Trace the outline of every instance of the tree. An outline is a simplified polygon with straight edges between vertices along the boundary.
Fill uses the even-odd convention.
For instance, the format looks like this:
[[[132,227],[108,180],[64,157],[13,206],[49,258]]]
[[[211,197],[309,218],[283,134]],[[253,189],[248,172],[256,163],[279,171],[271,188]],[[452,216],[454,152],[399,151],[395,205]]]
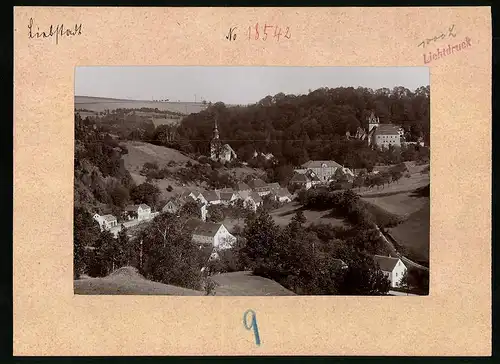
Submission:
[[[196,201],[187,201],[181,208],[179,214],[184,217],[191,217],[200,219],[201,217],[201,210],[202,206],[200,202]]]
[[[358,252],[352,255],[350,259],[346,261],[347,267],[343,272],[341,281],[339,282],[338,289],[338,293],[342,295],[385,295],[389,291],[390,283],[379,268],[375,264],[372,257]]]
[[[245,238],[246,244],[242,251],[243,254],[252,269],[261,268],[267,269],[271,268],[276,258],[277,250],[277,238],[279,234],[279,229],[272,218],[267,211],[260,209],[256,215],[251,215],[246,218],[243,236]]]
[[[225,216],[223,208],[219,205],[210,205],[207,209],[208,219],[209,221],[218,223],[224,220]]]
[[[154,185],[150,183],[145,182],[132,189],[130,196],[133,201],[137,204],[145,203],[151,206],[155,206],[161,193],[159,189]]]
[[[75,207],[74,212],[74,256],[74,279],[77,279],[88,267],[88,263],[86,260],[86,249],[93,246],[96,239],[99,234],[99,229],[97,224],[93,219],[91,214],[86,211],[83,207]]]
[[[302,210],[298,210],[295,214],[291,221],[293,221],[301,225],[302,225],[307,222],[307,219],[304,214]]]
[[[185,220],[168,214],[162,214],[157,217],[147,225],[137,238],[138,240],[143,241],[143,273],[147,279],[173,285],[194,289],[199,289],[201,276],[200,272],[201,268],[199,257],[200,251],[198,246],[192,242],[191,234],[184,228]]]

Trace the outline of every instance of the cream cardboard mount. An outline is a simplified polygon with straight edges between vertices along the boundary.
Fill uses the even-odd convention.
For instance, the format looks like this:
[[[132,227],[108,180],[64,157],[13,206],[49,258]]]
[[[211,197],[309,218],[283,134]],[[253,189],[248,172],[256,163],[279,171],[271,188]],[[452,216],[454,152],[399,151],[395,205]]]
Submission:
[[[13,253],[14,318],[13,355],[403,355],[484,356],[491,355],[491,227],[490,223],[491,157],[491,16],[489,7],[393,8],[100,8],[15,7],[14,16],[14,246]],[[74,73],[76,65],[198,65],[311,66],[429,66],[431,78],[431,109],[432,171],[430,253],[432,270],[429,296],[392,298],[335,296],[247,297],[84,296],[73,295],[72,255]],[[279,41],[273,34],[264,39],[264,25],[278,25],[282,31]]]

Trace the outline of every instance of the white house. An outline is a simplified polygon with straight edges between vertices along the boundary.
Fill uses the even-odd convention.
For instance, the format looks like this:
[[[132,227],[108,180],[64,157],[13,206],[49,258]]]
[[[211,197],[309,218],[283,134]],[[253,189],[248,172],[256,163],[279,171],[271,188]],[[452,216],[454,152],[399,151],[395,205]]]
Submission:
[[[131,205],[127,206],[125,210],[129,214],[129,218],[132,219],[136,219],[140,221],[149,219],[153,217],[151,214],[151,209],[148,205],[144,204],[139,204],[141,205]]]
[[[242,191],[238,193],[238,198],[242,200],[244,208],[249,209],[254,211],[258,210],[256,209],[263,204],[263,200],[257,192],[252,192]]]
[[[215,191],[206,191],[201,194],[201,196],[204,198],[202,199],[200,197],[197,199],[203,203],[203,199],[204,199],[205,203],[207,203],[210,205],[216,205],[221,204],[221,200],[219,194]]]
[[[274,191],[276,200],[282,203],[286,203],[291,202],[292,198],[291,194],[289,192],[286,188],[281,188],[277,191],[275,193]]]
[[[205,245],[209,245],[213,246],[217,250],[222,250],[231,248],[236,241],[236,237],[231,234],[224,225],[220,223],[202,222],[193,230],[193,241],[198,244]]]
[[[225,205],[229,205],[236,201],[238,197],[238,195],[236,192],[232,191],[220,191],[219,194],[221,203]]]
[[[105,229],[109,230],[114,227],[118,226],[117,219],[115,216],[109,214],[105,215],[102,216],[96,213],[95,215],[94,213],[93,219],[97,221],[101,230],[101,231]]]
[[[168,201],[162,209],[162,212],[170,213],[172,214],[176,214],[179,210],[181,206],[180,203],[172,199]]]
[[[383,273],[388,279],[391,287],[398,287],[401,280],[407,270],[407,268],[404,263],[400,259],[395,257],[375,255],[374,258],[375,261],[378,265]]]

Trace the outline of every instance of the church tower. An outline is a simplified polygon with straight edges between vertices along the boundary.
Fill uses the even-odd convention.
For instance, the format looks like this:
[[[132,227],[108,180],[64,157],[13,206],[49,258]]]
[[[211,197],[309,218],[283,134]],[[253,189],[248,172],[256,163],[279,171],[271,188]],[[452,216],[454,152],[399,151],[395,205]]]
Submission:
[[[368,133],[370,133],[372,129],[378,127],[380,122],[379,123],[379,118],[374,115],[374,113],[373,111],[368,119],[368,125],[369,125],[368,129]]]
[[[220,158],[221,148],[221,142],[219,138],[219,133],[217,123],[217,119],[214,120],[213,138],[210,144],[210,149],[211,159],[217,162]]]

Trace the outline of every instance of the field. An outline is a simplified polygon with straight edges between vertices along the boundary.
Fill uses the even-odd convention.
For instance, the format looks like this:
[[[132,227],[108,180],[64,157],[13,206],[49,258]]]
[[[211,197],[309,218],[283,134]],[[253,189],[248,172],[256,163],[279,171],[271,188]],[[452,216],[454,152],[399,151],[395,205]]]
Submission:
[[[340,226],[344,225],[343,219],[339,219],[334,217],[329,216],[330,210],[320,211],[302,209],[302,211],[307,220],[307,224],[316,223],[331,224],[335,226]],[[296,202],[292,202],[284,206],[271,212],[271,215],[276,223],[281,226],[286,226],[291,220],[298,209],[301,209],[301,205]]]
[[[194,164],[198,163],[198,162],[176,150],[143,142],[130,141],[123,143],[128,148],[128,154],[123,156],[125,167],[131,172],[138,173],[146,162],[152,163],[156,162],[160,168],[164,167],[168,162],[173,161],[181,164],[182,166],[189,161]]]
[[[402,217],[407,217],[411,214],[419,210],[424,207],[428,203],[428,199],[420,197],[416,197],[412,192],[403,192],[401,193],[396,193],[388,195],[380,196],[376,197],[366,196],[363,197],[364,200],[373,204],[391,213],[398,215]]]
[[[424,200],[424,204],[421,209],[413,213],[402,223],[394,228],[390,229],[390,233],[392,236],[401,246],[405,248],[407,257],[416,261],[428,264],[429,260],[430,230],[430,204],[428,198],[421,198]]]
[[[159,102],[143,100],[129,100],[106,98],[83,96],[75,96],[75,109],[85,109],[97,112],[101,112],[107,109],[111,110],[121,108],[133,109],[148,108],[158,108],[159,110],[176,112],[188,115],[192,113],[197,113],[205,109],[207,106],[201,103],[189,102]]]

